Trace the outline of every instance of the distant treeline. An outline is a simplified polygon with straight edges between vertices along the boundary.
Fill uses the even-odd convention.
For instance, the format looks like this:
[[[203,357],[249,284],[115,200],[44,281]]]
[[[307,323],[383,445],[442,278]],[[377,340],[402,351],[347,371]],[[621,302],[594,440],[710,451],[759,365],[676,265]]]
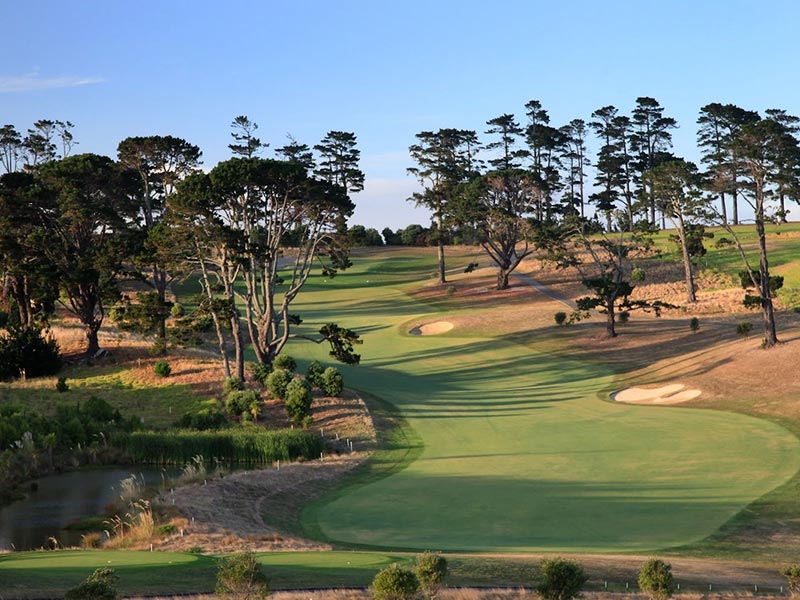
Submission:
[[[435,223],[430,227],[425,227],[419,224],[411,224],[406,227],[393,230],[387,226],[379,233],[375,228],[366,228],[361,225],[354,225],[348,228],[348,237],[351,247],[403,246],[416,247],[434,246],[438,244],[437,229]],[[474,228],[465,227],[451,228],[442,235],[445,245],[480,245],[480,236]]]

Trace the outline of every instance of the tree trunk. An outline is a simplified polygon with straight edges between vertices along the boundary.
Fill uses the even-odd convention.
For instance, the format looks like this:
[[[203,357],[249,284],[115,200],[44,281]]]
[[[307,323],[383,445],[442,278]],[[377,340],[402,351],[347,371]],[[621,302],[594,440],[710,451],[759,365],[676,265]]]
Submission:
[[[244,351],[241,328],[240,321],[234,305],[230,322],[234,344],[235,358],[235,376],[239,381],[244,382],[245,377],[244,372]]]
[[[785,206],[785,198],[786,196],[784,190],[781,188],[779,196],[780,207],[779,220],[780,223],[788,223],[786,216],[787,212]]]
[[[615,308],[614,301],[612,298],[610,301],[606,300],[606,329],[607,337],[612,338],[616,337],[617,335],[615,328]]]
[[[156,334],[158,340],[164,342],[166,339],[166,321],[167,317],[166,310],[166,272],[157,265],[153,265],[153,281],[158,297],[158,320]],[[163,343],[160,355],[166,355],[166,343]]]
[[[676,230],[678,234],[681,247],[683,264],[684,266],[687,295],[687,303],[696,303],[696,296],[691,258],[689,254],[687,243],[685,225],[683,221],[682,215],[678,213],[678,220]]]
[[[510,270],[506,267],[498,267],[497,281],[496,290],[506,290],[509,286],[509,278]]]
[[[727,210],[725,197],[725,193],[723,191],[720,195],[721,210],[721,214],[723,222],[723,223],[727,223],[728,222],[727,215]]]
[[[438,229],[438,262],[439,284],[446,284],[445,263],[444,236],[443,231],[443,219],[441,214],[439,214],[437,223]]]
[[[766,244],[766,237],[763,213],[763,201],[760,201],[758,207],[756,218],[756,226],[759,244],[760,260],[760,292],[762,303],[764,326],[764,333],[763,344],[764,348],[770,348],[776,345],[779,341],[777,337],[774,310],[773,304],[769,288],[769,271]]]
[[[225,340],[221,322],[219,316],[213,308],[213,294],[206,264],[201,259],[200,264],[203,279],[202,286],[207,298],[212,306],[210,311],[215,328],[220,356],[223,366],[223,370],[226,378],[231,378],[230,364],[225,346]]]
[[[92,357],[100,350],[99,342],[98,337],[98,328],[93,326],[86,326],[85,333],[87,340],[87,347],[86,352],[87,356]]]

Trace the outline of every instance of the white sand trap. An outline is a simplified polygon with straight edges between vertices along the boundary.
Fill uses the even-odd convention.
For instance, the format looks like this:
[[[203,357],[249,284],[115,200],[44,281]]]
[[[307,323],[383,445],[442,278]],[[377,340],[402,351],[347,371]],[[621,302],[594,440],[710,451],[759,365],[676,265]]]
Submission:
[[[413,335],[435,335],[444,333],[452,330],[454,326],[453,323],[446,321],[440,321],[426,324],[411,329],[409,333]]]
[[[656,388],[648,388],[634,387],[625,389],[615,393],[611,394],[611,398],[618,402],[633,404],[662,405],[676,404],[697,398],[701,395],[701,390],[697,389],[684,389],[687,387],[682,384],[672,384]]]

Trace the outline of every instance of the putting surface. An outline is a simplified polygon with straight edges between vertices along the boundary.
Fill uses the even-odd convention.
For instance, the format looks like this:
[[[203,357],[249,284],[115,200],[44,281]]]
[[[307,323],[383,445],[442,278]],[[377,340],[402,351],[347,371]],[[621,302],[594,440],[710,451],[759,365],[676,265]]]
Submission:
[[[359,265],[332,285],[316,284],[301,310],[309,323],[333,320],[362,331],[365,342],[361,366],[344,369],[347,385],[373,393],[398,407],[423,444],[421,454],[404,469],[385,478],[348,487],[305,512],[308,526],[331,541],[392,549],[512,551],[639,552],[686,544],[706,537],[751,502],[789,479],[800,467],[800,444],[795,436],[775,424],[737,414],[703,410],[619,405],[601,400],[598,393],[613,386],[612,375],[597,365],[548,356],[532,347],[500,338],[475,338],[457,328],[437,337],[408,335],[413,320],[435,321],[447,316],[424,314],[431,309],[410,299],[390,279]],[[303,358],[321,357],[306,346],[293,346],[290,353]],[[414,271],[404,264],[402,273],[411,278]]]

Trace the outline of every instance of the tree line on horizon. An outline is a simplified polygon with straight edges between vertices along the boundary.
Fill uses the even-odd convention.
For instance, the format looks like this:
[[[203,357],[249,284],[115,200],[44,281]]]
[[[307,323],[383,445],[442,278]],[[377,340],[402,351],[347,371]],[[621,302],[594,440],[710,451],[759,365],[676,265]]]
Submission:
[[[660,309],[656,301],[639,306],[628,299],[632,291],[630,258],[646,246],[640,235],[666,227],[667,221],[676,230],[686,274],[687,302],[696,301],[690,251],[706,223],[724,226],[738,245],[744,266],[743,286],[749,290],[744,303],[763,308],[766,348],[777,343],[772,298],[783,281],[769,274],[764,225],[771,221],[786,222],[788,202],[800,199],[800,119],[780,109],[767,109],[763,115],[731,104],[712,103],[700,108],[697,137],[702,168],[674,153],[671,132],[678,126],[654,97],[638,97],[629,116],[610,104],[593,111],[590,122],[577,118],[560,127],[552,126],[549,113],[537,99],[525,104],[525,125],[509,112],[486,121],[485,142],[475,130],[451,128],[419,132],[408,151],[415,165],[407,169],[423,187],[409,199],[431,211],[431,239],[438,248],[438,283],[445,284],[445,247],[455,231],[470,230],[497,268],[497,290],[507,289],[509,276],[525,258],[538,250],[562,266],[578,266],[583,282],[593,294],[582,306],[607,312],[607,332],[613,337],[615,308]],[[759,264],[750,264],[732,227],[741,223],[741,203],[751,207],[759,246]],[[592,133],[600,144],[592,162],[586,141]],[[594,168],[594,179],[589,183],[589,166]],[[629,234],[611,239],[611,233]],[[589,258],[576,260],[577,253]]]

